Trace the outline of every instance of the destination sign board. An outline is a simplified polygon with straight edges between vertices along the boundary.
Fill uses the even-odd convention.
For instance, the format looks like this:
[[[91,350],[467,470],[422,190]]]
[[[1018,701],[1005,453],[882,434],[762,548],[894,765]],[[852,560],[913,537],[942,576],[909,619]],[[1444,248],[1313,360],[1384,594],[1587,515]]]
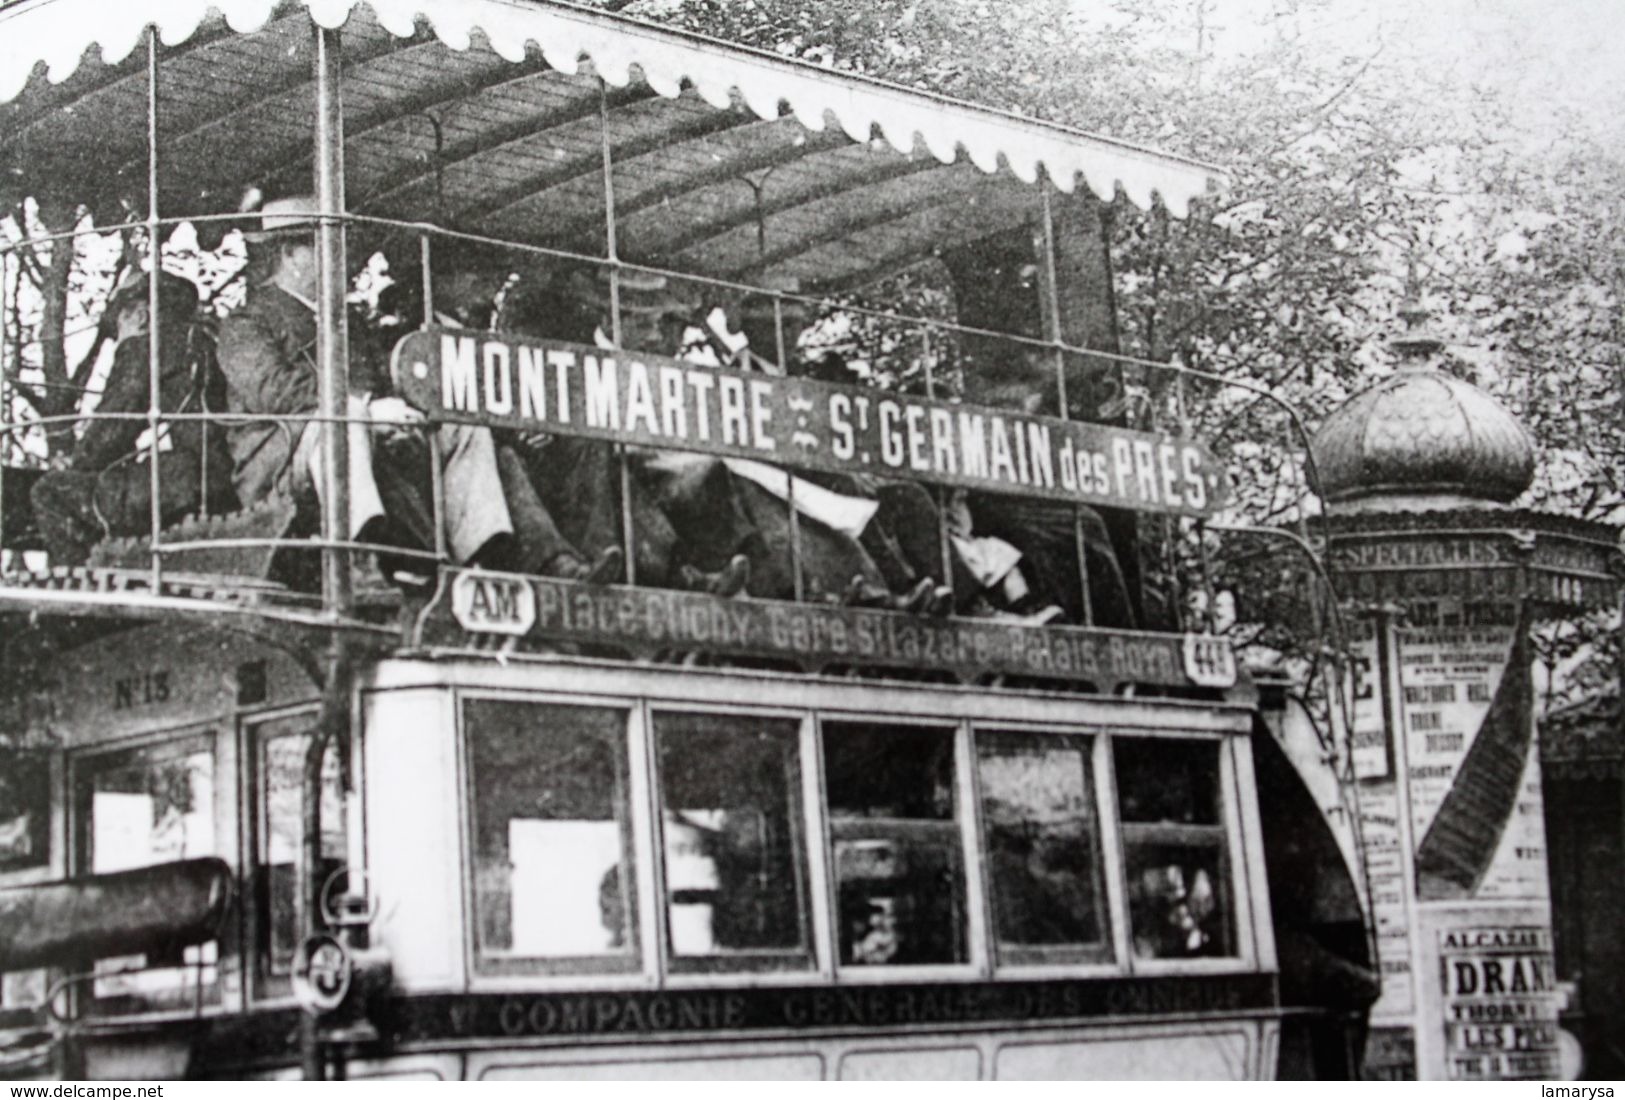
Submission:
[[[1200,443],[1110,426],[1026,415],[1006,410],[933,400],[888,391],[737,371],[641,353],[628,354],[560,341],[521,339],[497,333],[428,329],[406,335],[393,350],[392,368],[397,389],[405,399],[433,418],[534,432],[586,435],[628,443],[697,451],[828,471],[879,474],[989,491],[1181,515],[1208,516],[1224,506],[1229,490],[1218,460]]]
[[[751,599],[728,599],[704,593],[623,586],[604,586],[475,570],[451,570],[420,631],[420,644],[452,644],[470,634],[501,634],[546,642],[569,641],[612,646],[637,653],[686,650],[785,660],[811,670],[835,664],[950,671],[966,681],[990,673],[1089,683],[1102,691],[1124,684],[1226,688],[1235,685],[1238,673],[1229,641],[1207,636],[1032,625],[998,619],[926,618],[885,611]]]

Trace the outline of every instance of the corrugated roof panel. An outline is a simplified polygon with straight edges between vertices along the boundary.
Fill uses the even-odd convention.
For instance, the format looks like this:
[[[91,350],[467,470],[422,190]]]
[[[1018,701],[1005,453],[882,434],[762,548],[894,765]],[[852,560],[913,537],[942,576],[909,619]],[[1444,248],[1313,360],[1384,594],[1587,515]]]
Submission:
[[[1064,191],[1083,173],[1098,192],[1120,183],[1139,202],[1159,189],[1177,214],[1212,174],[1199,165],[1098,138],[577,9],[498,0],[220,0],[211,12],[197,1],[25,0],[0,12],[0,170],[0,190],[71,186],[98,210],[145,206],[145,76],[140,27],[151,18],[161,26],[160,113],[164,212],[177,216],[229,212],[246,184],[277,195],[308,189],[311,154],[311,21],[343,27],[347,186],[351,210],[582,251],[603,249],[600,94],[606,95],[622,258],[723,275],[755,272],[765,247],[757,235],[757,185],[772,266],[806,266],[784,251],[800,242],[815,255],[820,278],[841,279],[1000,227],[982,217],[949,218],[958,188],[1003,190],[998,216],[1031,209],[1038,192],[1020,184],[1045,165]]]
[[[1102,198],[1119,185],[1143,206],[1157,190],[1175,214],[1209,185],[1211,168],[1109,139],[915,92],[649,26],[577,9],[492,0],[298,0],[281,8],[305,8],[316,22],[363,37],[384,31],[403,38],[416,35],[422,18],[452,50],[466,50],[481,34],[498,56],[521,62],[533,43],[556,69],[574,73],[586,57],[609,83],[622,87],[633,79],[633,66],[661,95],[674,95],[688,82],[713,106],[741,99],[762,118],[777,117],[783,104],[808,128],[822,131],[831,115],[850,136],[863,141],[877,130],[902,153],[921,145],[946,163],[963,154],[985,171],[996,172],[1002,159],[1023,182],[1037,181],[1041,167],[1062,191],[1072,191],[1081,175]],[[137,47],[147,23],[157,23],[166,44],[186,42],[202,27],[212,7],[201,0],[120,0],[57,0],[19,4],[0,13],[0,102],[19,95],[36,63],[44,63],[49,80],[61,81],[77,69],[86,50],[95,45],[115,65]],[[245,32],[263,27],[279,6],[271,0],[213,0],[231,28]]]

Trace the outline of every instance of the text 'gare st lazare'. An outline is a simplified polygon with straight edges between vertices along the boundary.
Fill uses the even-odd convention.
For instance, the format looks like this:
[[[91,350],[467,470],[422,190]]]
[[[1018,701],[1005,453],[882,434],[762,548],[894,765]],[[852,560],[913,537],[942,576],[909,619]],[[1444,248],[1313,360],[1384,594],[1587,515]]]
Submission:
[[[430,330],[408,334],[394,349],[393,368],[400,393],[431,416],[525,430],[594,435],[631,442],[761,458],[814,468],[906,476],[965,487],[1188,515],[1210,515],[1223,504],[1229,493],[1217,459],[1200,443],[1107,426],[1035,416],[872,389],[734,371],[639,353],[621,353],[563,341],[516,339],[504,335]]]

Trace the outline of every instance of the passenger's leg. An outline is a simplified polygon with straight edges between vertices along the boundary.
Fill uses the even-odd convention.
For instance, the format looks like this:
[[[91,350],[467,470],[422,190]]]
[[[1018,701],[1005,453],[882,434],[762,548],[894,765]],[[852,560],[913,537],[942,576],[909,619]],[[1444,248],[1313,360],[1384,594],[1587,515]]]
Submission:
[[[619,461],[613,444],[592,438],[557,436],[525,458],[532,484],[562,536],[595,563],[611,548],[620,548],[623,540]],[[650,490],[641,486],[634,472],[632,502],[635,575],[639,585],[663,586],[672,583],[677,536],[667,517],[659,509]]]
[[[1070,622],[1083,623],[1084,611],[1077,555],[1077,523],[1073,506],[1056,502],[982,493],[971,499],[976,534],[1002,538],[1023,552],[1021,568],[1037,602],[1059,604]],[[1085,507],[1082,515],[1094,625],[1113,627],[1133,627],[1134,616],[1121,569],[1099,514]]]
[[[596,567],[585,561],[572,543],[563,536],[535,489],[523,460],[512,447],[498,445],[497,460],[503,491],[513,522],[519,559],[518,566],[522,571],[601,583],[610,583],[620,578],[621,550],[615,546],[608,547],[599,555]]]
[[[880,506],[870,530],[865,532],[865,545],[884,570],[894,561],[887,578],[895,592],[924,578],[945,580],[942,558],[942,518],[936,501],[926,486],[906,481],[883,482],[876,495]],[[955,556],[950,555],[955,593],[963,594],[974,582]]]
[[[749,556],[759,530],[740,499],[741,480],[734,477],[721,459],[705,454],[685,452],[637,452],[633,457],[634,497],[647,490],[654,505],[666,516],[679,539],[676,549],[681,562],[706,571],[722,570],[739,553]]]
[[[103,537],[103,528],[95,513],[94,505],[97,477],[94,473],[63,470],[44,473],[33,486],[30,494],[35,518],[52,565],[82,565],[88,558],[91,545]]]
[[[514,534],[515,530],[503,490],[493,437],[488,429],[459,424],[444,424],[438,429],[444,485],[444,525],[453,559],[460,562],[472,561],[493,539]]]
[[[788,505],[784,500],[748,479],[738,479],[737,492],[757,536],[748,542],[746,552],[751,562],[750,594],[762,598],[787,600],[795,598]],[[872,558],[857,541],[803,516],[797,523],[804,592],[809,600],[843,596],[858,577],[867,588],[885,591],[885,578]]]
[[[373,459],[367,405],[362,399],[352,396],[347,406],[350,419],[347,429],[349,484],[350,538],[358,537],[365,526],[382,518],[385,511],[373,470]],[[296,478],[292,487],[296,493],[303,487],[297,482],[297,474],[302,471],[320,499],[324,482],[320,424],[311,422],[301,434],[293,464]]]

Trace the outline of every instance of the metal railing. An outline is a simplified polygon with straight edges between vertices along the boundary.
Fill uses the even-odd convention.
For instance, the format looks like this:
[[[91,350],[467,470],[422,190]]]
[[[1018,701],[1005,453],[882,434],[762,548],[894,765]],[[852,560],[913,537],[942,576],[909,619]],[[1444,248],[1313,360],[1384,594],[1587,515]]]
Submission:
[[[1053,369],[1040,403],[1065,418],[1083,413],[1069,397],[1069,385],[1087,371],[1116,370],[1125,398],[1119,424],[1153,432],[1189,431],[1204,408],[1221,407],[1239,397],[1280,411],[1280,439],[1251,441],[1276,455],[1287,479],[1298,484],[1297,516],[1311,513],[1314,475],[1305,426],[1296,409],[1266,388],[1175,363],[1163,363],[1069,345],[1054,332],[1047,338],[999,332],[947,320],[888,311],[846,298],[834,299],[664,268],[450,230],[429,224],[347,215],[340,226],[416,238],[424,326],[433,321],[436,298],[433,255],[436,247],[469,244],[501,252],[522,285],[534,270],[589,272],[609,292],[605,316],[613,343],[622,329],[623,276],[656,277],[706,303],[736,301],[747,295],[762,295],[773,301],[775,346],[755,352],[789,370],[795,349],[786,346],[785,314],[788,307],[894,336],[909,361],[886,373],[922,384],[927,398],[956,400],[945,379],[960,375],[965,341],[974,340],[1014,357],[1052,359]],[[223,411],[171,412],[160,407],[149,378],[152,407],[143,413],[68,413],[20,418],[12,415],[20,399],[9,391],[12,379],[23,375],[27,341],[11,338],[22,313],[17,302],[0,301],[0,316],[8,317],[0,392],[6,464],[26,453],[22,437],[75,422],[108,419],[140,421],[155,440],[174,424],[199,423],[222,430],[253,422],[287,423],[296,433],[309,423],[349,425],[356,419],[310,413],[275,415]],[[1167,613],[1159,625],[1184,630],[1214,630],[1218,611],[1214,532],[1201,520],[1142,516],[1133,521],[1144,561],[1135,564],[1171,590],[1182,577],[1199,598],[1165,597]],[[328,531],[311,538],[242,538],[234,543],[247,548],[394,553],[421,561],[449,561],[443,537],[431,548],[412,548],[353,541]],[[146,530],[113,533],[149,539],[152,587],[160,586],[167,558],[200,548],[198,539],[166,539],[160,509],[163,487],[157,461],[150,462],[152,506]],[[161,219],[30,237],[27,247],[70,242],[80,235],[141,228],[151,235],[189,221],[234,221],[234,215]],[[798,596],[803,594],[796,512],[791,500],[791,552]],[[622,540],[628,562],[635,560],[624,471],[621,498],[626,514]],[[148,328],[149,356],[157,373],[162,321]],[[437,483],[432,502],[436,531],[444,531],[444,500]],[[1233,505],[1233,519],[1243,523],[1256,519],[1239,497]],[[1080,527],[1079,564],[1083,592],[1090,591]],[[149,314],[159,317],[155,281],[149,280]],[[1248,474],[1233,463],[1231,482],[1239,485]],[[0,467],[0,510],[5,510],[5,470]],[[1199,386],[1210,392],[1205,403],[1190,391]],[[413,275],[394,271],[390,277],[405,284]],[[693,316],[692,325],[709,332],[703,317]],[[198,502],[207,515],[207,493]]]

